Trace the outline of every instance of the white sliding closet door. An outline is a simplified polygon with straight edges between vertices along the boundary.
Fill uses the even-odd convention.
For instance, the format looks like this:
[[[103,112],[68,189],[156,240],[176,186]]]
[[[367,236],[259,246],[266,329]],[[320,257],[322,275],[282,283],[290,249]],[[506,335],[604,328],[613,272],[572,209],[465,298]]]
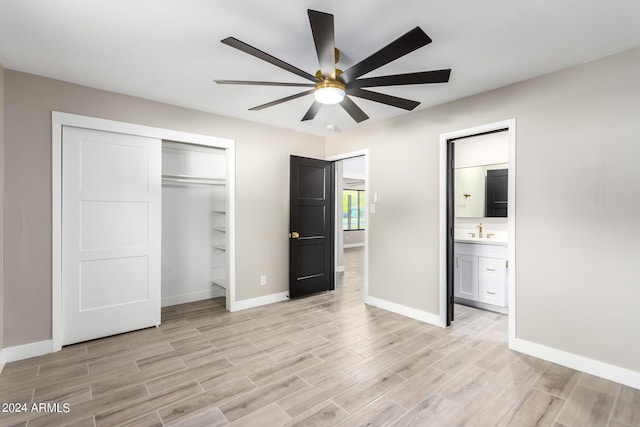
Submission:
[[[64,345],[160,324],[161,212],[161,141],[157,139],[64,126],[63,130],[62,207],[62,344]]]

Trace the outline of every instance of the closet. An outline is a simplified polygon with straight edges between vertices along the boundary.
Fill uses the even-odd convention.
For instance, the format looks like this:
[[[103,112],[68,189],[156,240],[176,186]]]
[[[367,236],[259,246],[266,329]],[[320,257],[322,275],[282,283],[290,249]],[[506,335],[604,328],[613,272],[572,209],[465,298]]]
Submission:
[[[234,226],[233,216],[235,151],[233,140],[57,112],[52,112],[52,347],[55,352],[65,345],[159,325],[161,321],[161,307],[224,296],[227,308],[231,309],[234,295],[233,254]]]
[[[226,294],[229,261],[227,253],[228,239],[226,164],[225,150],[217,148],[167,141],[162,141],[162,221],[161,286],[162,306],[167,306],[222,296]]]

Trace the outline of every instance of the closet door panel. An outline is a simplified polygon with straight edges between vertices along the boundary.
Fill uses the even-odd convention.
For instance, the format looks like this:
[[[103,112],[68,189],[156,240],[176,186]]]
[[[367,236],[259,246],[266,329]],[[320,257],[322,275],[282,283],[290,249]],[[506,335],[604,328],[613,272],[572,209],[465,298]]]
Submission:
[[[157,139],[70,127],[63,127],[63,137],[62,276],[62,341],[64,345],[157,325],[160,323],[160,261],[161,143]]]

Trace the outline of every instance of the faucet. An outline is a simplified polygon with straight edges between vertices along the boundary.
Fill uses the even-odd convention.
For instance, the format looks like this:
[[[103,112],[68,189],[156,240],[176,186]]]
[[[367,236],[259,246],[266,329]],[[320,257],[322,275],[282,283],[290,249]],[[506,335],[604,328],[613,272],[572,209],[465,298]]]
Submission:
[[[477,237],[482,238],[483,238],[483,228],[482,223],[479,223],[479,225],[477,227],[479,231],[479,236]]]

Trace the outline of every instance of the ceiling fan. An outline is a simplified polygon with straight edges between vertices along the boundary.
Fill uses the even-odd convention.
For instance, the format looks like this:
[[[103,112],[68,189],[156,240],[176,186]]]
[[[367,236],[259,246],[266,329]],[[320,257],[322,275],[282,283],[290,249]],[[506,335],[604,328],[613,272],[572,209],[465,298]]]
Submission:
[[[363,89],[371,87],[449,82],[451,69],[446,69],[364,78],[360,77],[419,48],[428,44],[432,41],[420,27],[416,27],[358,63],[343,71],[336,68],[336,64],[339,60],[339,50],[335,48],[334,29],[334,15],[308,9],[308,14],[320,68],[314,76],[233,37],[224,38],[221,42],[306,79],[313,83],[299,83],[229,80],[213,80],[219,84],[300,87],[311,87],[311,89],[251,108],[252,111],[260,110],[314,93],[315,100],[301,121],[311,120],[316,116],[323,104],[339,104],[358,123],[369,118],[353,101],[348,95],[365,99],[408,110],[412,110],[418,106],[420,102]]]

